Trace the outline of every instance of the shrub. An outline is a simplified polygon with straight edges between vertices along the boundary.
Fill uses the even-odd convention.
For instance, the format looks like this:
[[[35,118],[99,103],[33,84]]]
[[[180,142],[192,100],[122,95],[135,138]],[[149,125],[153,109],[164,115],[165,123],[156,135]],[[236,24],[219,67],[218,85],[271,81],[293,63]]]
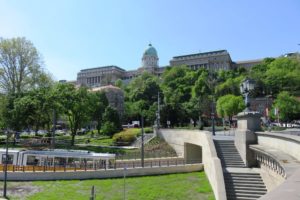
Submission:
[[[144,128],[144,133],[153,133],[153,128],[151,127],[148,127]]]
[[[136,138],[140,133],[141,132],[140,129],[135,129],[135,128],[133,129],[126,129],[122,131],[121,132],[114,135],[113,138],[113,142],[118,145],[122,146],[123,145],[129,145],[136,140]]]
[[[111,136],[118,131],[118,127],[116,127],[114,123],[106,121],[103,125],[102,128],[102,133],[105,135]]]

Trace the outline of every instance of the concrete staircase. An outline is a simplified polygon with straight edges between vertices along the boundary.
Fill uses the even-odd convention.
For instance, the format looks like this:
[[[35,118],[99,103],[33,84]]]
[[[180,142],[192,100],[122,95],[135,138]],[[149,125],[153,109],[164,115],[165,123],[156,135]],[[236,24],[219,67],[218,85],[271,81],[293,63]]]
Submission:
[[[241,168],[246,167],[239,154],[234,144],[234,141],[232,140],[214,140],[214,141],[218,156],[220,158],[222,165],[223,168],[230,167],[234,167]]]
[[[265,186],[259,173],[231,173],[225,172],[224,175],[226,192],[227,196],[227,200],[255,200],[267,193],[267,190]]]
[[[142,143],[142,137],[140,136],[130,145],[134,147],[140,148]],[[152,134],[148,133],[149,134],[144,134],[144,144],[146,144],[152,139],[155,137],[153,133]]]
[[[251,169],[246,167],[237,150],[234,144],[234,140],[214,140],[214,141],[218,156],[220,158],[223,169],[224,178],[225,186],[226,190],[227,200],[255,200],[268,192],[265,186],[259,173],[251,171]]]

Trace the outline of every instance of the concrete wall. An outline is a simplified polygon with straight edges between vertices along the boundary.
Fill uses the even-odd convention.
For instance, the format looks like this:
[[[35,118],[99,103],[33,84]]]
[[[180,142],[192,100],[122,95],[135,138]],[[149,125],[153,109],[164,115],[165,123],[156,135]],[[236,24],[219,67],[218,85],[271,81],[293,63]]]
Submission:
[[[300,198],[299,194],[300,182],[300,168],[299,170],[295,172],[292,176],[285,181],[275,189],[272,191],[261,197],[260,200],[285,200],[283,199],[290,200],[299,200]]]
[[[244,130],[238,129],[235,134],[235,145],[242,159],[246,165],[248,167],[252,167],[256,165],[256,161],[254,160],[254,156],[252,151],[250,151],[249,146],[251,144],[256,144],[256,137],[254,133],[252,131],[248,130]]]
[[[281,177],[274,172],[269,169],[262,166],[261,170],[263,170],[261,174],[267,186],[271,191],[267,193],[267,194],[260,198],[260,200],[279,200],[284,199],[293,200],[297,200],[300,198],[299,194],[300,182],[300,172],[299,168],[289,169],[285,168],[285,172],[287,176],[286,180]],[[292,156],[296,163],[300,161],[300,137],[281,133],[267,132],[256,132],[258,144],[266,148],[275,149],[291,156]],[[284,160],[279,160],[287,165],[292,164]]]
[[[167,142],[172,146],[179,155],[185,155],[185,147],[184,149],[186,143],[197,145],[202,147],[202,156],[205,172],[209,180],[215,195],[216,200],[226,200],[226,194],[224,181],[222,168],[221,163],[217,155],[213,140],[210,132],[205,131],[191,130],[185,130],[163,129],[158,130],[158,136],[162,137]]]
[[[235,145],[242,159],[245,163],[247,167],[252,167],[256,165],[256,161],[254,159],[254,155],[252,151],[250,151],[249,146],[251,144],[256,144],[257,142],[256,136],[253,132],[260,130],[260,119],[261,115],[259,113],[248,111],[244,112],[244,111],[237,115],[238,121],[238,127],[235,136]]]
[[[272,170],[271,170],[267,167],[263,165],[260,168],[260,174],[265,184],[268,191],[268,192],[271,191],[277,187],[285,181],[285,178],[280,175]]]
[[[285,153],[292,156],[298,160],[300,161],[300,137],[286,134],[278,133],[270,133],[258,132],[257,134],[256,132],[258,144],[264,146],[277,149],[280,150]]]
[[[203,162],[202,157],[202,147],[198,145],[187,143],[185,143],[184,146],[184,156],[186,163],[190,164],[191,163],[201,163]]]
[[[77,179],[81,180],[86,179],[96,179],[111,178],[124,177],[124,169],[111,169],[109,170],[90,171],[64,172],[8,172],[8,180],[13,181],[25,181],[48,180],[73,180]],[[174,166],[164,167],[142,168],[133,168],[127,169],[125,173],[127,177],[139,176],[152,175],[157,175],[177,173],[194,172],[203,170],[203,164],[189,164],[191,165]],[[0,174],[0,180],[4,180],[4,174],[2,171]]]

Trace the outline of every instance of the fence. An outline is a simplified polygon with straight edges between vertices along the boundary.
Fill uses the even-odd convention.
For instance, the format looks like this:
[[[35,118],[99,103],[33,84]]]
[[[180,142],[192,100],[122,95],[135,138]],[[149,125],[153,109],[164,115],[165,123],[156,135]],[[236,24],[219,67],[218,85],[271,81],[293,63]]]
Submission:
[[[111,169],[136,168],[143,168],[161,167],[178,166],[182,166],[190,164],[202,163],[200,160],[190,160],[187,162],[183,159],[172,158],[170,159],[164,159],[144,160],[144,166],[142,166],[142,162],[139,160],[135,160],[117,161],[111,162],[107,164],[101,164],[89,163],[79,164],[77,163],[65,165],[43,166],[37,166],[33,165],[25,166],[7,165],[7,171],[14,172],[51,172],[82,171],[88,171],[107,170]],[[0,171],[5,171],[5,166],[0,164]]]

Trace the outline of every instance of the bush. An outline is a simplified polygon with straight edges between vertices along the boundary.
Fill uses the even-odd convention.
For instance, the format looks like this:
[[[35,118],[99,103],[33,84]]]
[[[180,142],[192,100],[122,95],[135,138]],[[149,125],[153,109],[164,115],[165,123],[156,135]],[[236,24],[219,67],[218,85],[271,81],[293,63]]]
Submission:
[[[117,145],[123,146],[124,145],[129,145],[136,140],[136,138],[140,133],[141,132],[140,129],[136,129],[135,128],[131,129],[126,129],[123,131],[114,135],[113,138],[113,142]]]
[[[112,136],[114,133],[118,132],[118,127],[117,127],[113,124],[115,123],[109,122],[108,121],[104,123],[102,127],[102,133],[105,135]]]
[[[147,128],[144,128],[144,133],[153,133],[153,128],[149,127],[145,127]]]

